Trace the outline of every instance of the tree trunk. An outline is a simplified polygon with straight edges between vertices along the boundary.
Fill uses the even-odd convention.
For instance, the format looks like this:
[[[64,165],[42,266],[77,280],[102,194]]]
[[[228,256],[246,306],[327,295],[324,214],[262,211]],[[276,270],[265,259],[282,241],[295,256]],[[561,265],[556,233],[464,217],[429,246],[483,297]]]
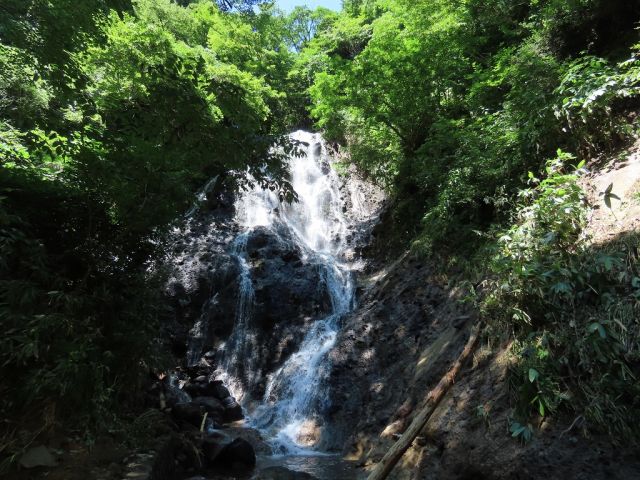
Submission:
[[[430,391],[426,399],[426,403],[424,407],[414,419],[409,427],[392,447],[384,456],[367,478],[367,480],[382,480],[386,478],[403,455],[410,446],[415,438],[425,426],[438,405],[446,393],[453,384],[458,373],[468,357],[473,350],[479,334],[479,326],[477,325],[472,328],[469,339],[464,349],[451,368],[443,377],[435,388]]]

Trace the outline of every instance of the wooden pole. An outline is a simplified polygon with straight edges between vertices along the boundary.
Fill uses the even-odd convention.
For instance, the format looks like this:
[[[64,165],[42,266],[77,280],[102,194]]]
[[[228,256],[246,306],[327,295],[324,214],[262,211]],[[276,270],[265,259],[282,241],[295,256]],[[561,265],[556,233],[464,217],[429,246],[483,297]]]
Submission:
[[[426,424],[446,393],[453,384],[457,375],[468,357],[473,350],[479,334],[479,326],[477,325],[472,328],[469,339],[464,349],[451,368],[442,378],[434,389],[430,391],[426,399],[426,403],[424,407],[418,414],[407,429],[376,466],[367,478],[367,480],[385,480],[406,451],[411,445],[413,441]]]

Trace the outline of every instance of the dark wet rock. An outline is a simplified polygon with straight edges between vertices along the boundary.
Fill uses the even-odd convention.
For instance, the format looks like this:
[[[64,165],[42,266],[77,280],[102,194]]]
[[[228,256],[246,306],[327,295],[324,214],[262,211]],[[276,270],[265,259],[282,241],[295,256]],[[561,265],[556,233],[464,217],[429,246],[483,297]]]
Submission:
[[[184,386],[184,390],[188,392],[193,397],[212,397],[221,400],[231,395],[219,379],[205,383],[198,382],[188,383]]]
[[[241,420],[245,417],[242,411],[242,408],[233,397],[228,397],[222,401],[224,408],[224,418],[226,422],[232,422]]]
[[[317,478],[312,475],[305,472],[300,472],[288,469],[286,467],[278,466],[266,468],[260,471],[255,478],[258,480],[314,480]]]
[[[216,354],[205,348],[215,343],[215,339],[226,338],[233,330],[234,317],[228,313],[234,311],[238,290],[237,278],[240,272],[238,261],[226,251],[224,244],[211,246],[207,241],[208,233],[193,246],[194,252],[185,253],[188,262],[177,266],[176,274],[166,290],[169,298],[175,322],[186,326],[188,330],[187,359],[189,365],[197,364],[202,354],[206,352],[206,360],[212,360]],[[206,257],[197,254],[198,249],[211,249]]]
[[[232,214],[233,210],[233,206],[235,199],[234,193],[224,189],[223,182],[217,182],[212,191],[208,192],[204,203],[201,207],[204,210],[212,212]]]
[[[223,400],[231,396],[230,391],[220,382],[212,383],[210,387],[211,393],[212,396],[220,400]]]
[[[221,401],[224,407],[226,408],[230,408],[234,407],[237,403],[235,398],[231,396],[228,396]]]
[[[224,369],[242,383],[247,403],[262,399],[269,374],[281,366],[298,348],[306,332],[313,323],[331,312],[332,306],[324,271],[325,259],[308,250],[289,228],[276,222],[272,227],[255,227],[248,233],[242,258],[238,258],[238,244],[233,243],[242,229],[234,220],[233,197],[217,191],[207,194],[207,208],[202,207],[197,214],[184,223],[169,257],[174,271],[166,290],[170,305],[170,324],[176,324],[188,332],[187,366],[198,367],[189,370],[190,381],[182,388],[193,397],[214,397],[223,402],[231,396],[225,387],[218,388],[202,381],[202,375],[212,379],[214,368]],[[350,224],[348,260],[357,259],[359,250],[368,242],[370,230],[383,196],[381,191],[354,176],[339,180],[340,197],[347,206],[347,219]],[[241,273],[248,266],[254,292],[253,313],[243,338],[248,340],[243,352],[234,351],[239,358],[235,365],[221,364],[230,360],[224,349],[237,347],[228,340],[236,322]],[[225,405],[225,419],[229,421],[243,418],[240,406],[236,404]],[[330,172],[329,159],[323,158],[321,168],[326,173]],[[311,147],[324,155],[322,144]]]
[[[238,300],[241,263],[234,252],[233,241],[241,230],[234,220],[233,196],[223,192],[222,183],[213,191],[207,194],[206,205],[201,204],[198,213],[187,221],[176,235],[169,261],[174,271],[166,289],[170,307],[168,323],[178,346],[173,350],[178,353],[187,348],[187,365],[197,365],[203,356],[212,366],[224,356],[220,349],[233,331]],[[304,250],[288,229],[276,224],[273,228],[258,227],[252,230],[247,239],[246,256],[255,293],[254,313],[250,326],[252,343],[237,365],[231,366],[232,374],[238,379],[247,379],[247,384],[243,385],[248,401],[263,398],[267,375],[279,367],[298,347],[311,323],[329,313],[332,307],[322,271],[323,260]],[[375,193],[366,182],[348,179],[340,187],[341,196],[348,205],[348,211],[354,210],[352,190],[360,192],[359,197],[368,209],[365,216],[371,217],[382,197],[380,192]],[[194,385],[201,382],[192,381],[183,388],[193,396],[214,396],[221,400],[229,395],[218,395]],[[357,208],[359,213],[349,220],[354,224],[363,221],[362,215],[365,209]],[[351,233],[354,246],[367,235]],[[322,167],[326,173],[330,168],[328,161],[323,161]],[[319,144],[312,148],[323,150]]]
[[[208,437],[203,440],[201,450],[206,463],[206,464],[210,465],[214,465],[220,454],[223,450],[230,442],[226,438],[214,437]]]
[[[204,407],[205,411],[211,414],[222,415],[225,409],[222,403],[218,399],[211,397],[193,397],[193,403],[197,404]]]
[[[194,383],[188,383],[184,385],[183,390],[188,393],[190,397],[207,396],[207,391],[206,384]]]
[[[164,379],[163,384],[163,390],[167,405],[167,406],[172,407],[179,403],[189,403],[191,400],[191,396],[184,390],[179,387],[179,382],[177,376],[172,375]]]
[[[322,151],[322,142],[318,142],[313,144],[313,155],[317,158],[321,157]],[[328,166],[328,162],[322,162]],[[327,172],[326,171],[325,175],[329,173]]]
[[[201,423],[206,410],[204,406],[195,402],[190,402],[188,403],[181,403],[177,404],[172,407],[172,415],[175,420],[186,422],[195,426],[200,426]]]
[[[251,444],[246,440],[238,438],[224,446],[222,450],[216,458],[216,464],[237,471],[251,470],[256,466],[256,456],[255,451]]]
[[[305,323],[305,318],[316,316],[329,311],[331,307],[327,291],[321,276],[320,261],[310,257],[305,261],[300,261],[304,254],[285,229],[274,231],[264,228],[256,228],[249,236],[247,244],[247,254],[253,259],[252,272],[257,306],[254,319],[257,326],[269,332],[281,325],[284,318],[291,327]],[[280,339],[270,337],[271,342]]]
[[[240,438],[249,442],[257,454],[264,455],[271,455],[273,451],[272,447],[266,442],[259,431],[255,429],[246,427],[227,427],[224,431],[226,435],[235,438]]]
[[[370,439],[371,443],[383,443],[388,448],[387,439],[407,428],[407,418],[433,385],[437,382],[458,354],[465,340],[466,328],[457,329],[452,326],[453,320],[465,316],[466,325],[473,320],[469,308],[455,301],[455,296],[437,281],[429,265],[421,262],[416,265],[408,255],[396,262],[379,264],[380,269],[367,278],[361,278],[363,292],[357,309],[345,318],[335,346],[330,355],[332,362],[327,404],[323,413],[330,419],[329,426],[322,434],[321,444],[323,448],[334,449],[344,448],[343,453],[351,453],[350,447],[365,438]],[[382,431],[388,427],[383,441],[379,440]],[[399,362],[399,351],[403,356]]]
[[[49,449],[43,445],[33,447],[26,451],[19,460],[19,464],[24,468],[30,469],[37,467],[53,467],[57,465],[57,461]]]

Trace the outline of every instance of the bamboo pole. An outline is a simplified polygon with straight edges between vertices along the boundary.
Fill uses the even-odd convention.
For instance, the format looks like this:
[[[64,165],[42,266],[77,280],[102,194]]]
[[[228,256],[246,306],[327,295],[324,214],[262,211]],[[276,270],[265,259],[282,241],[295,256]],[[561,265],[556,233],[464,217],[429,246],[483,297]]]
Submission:
[[[453,384],[457,375],[468,357],[473,350],[479,334],[479,326],[477,325],[472,328],[469,339],[464,349],[451,368],[442,378],[434,389],[429,392],[426,399],[426,404],[415,418],[407,429],[376,466],[367,478],[367,480],[385,480],[406,451],[411,445],[413,441],[426,424],[446,393]]]

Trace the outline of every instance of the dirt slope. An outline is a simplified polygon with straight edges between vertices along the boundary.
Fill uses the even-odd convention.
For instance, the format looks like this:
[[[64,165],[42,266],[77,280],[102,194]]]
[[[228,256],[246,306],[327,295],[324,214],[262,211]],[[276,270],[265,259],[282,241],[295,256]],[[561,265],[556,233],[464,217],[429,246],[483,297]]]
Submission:
[[[602,244],[624,233],[640,230],[640,140],[628,150],[608,160],[603,167],[597,168],[583,179],[582,185],[586,192],[592,208],[587,231],[595,244]],[[605,192],[610,185],[612,195],[608,195],[608,203]]]

